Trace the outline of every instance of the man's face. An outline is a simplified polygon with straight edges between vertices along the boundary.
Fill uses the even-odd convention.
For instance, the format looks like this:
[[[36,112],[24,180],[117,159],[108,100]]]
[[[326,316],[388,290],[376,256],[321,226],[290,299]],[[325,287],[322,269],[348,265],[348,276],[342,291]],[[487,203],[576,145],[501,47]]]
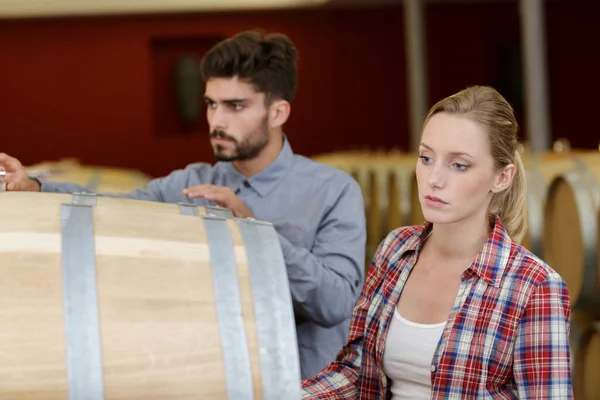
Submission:
[[[210,131],[210,138],[217,161],[236,161],[249,160],[257,157],[270,141],[268,111],[266,106],[264,93],[258,93],[251,84],[234,76],[233,78],[212,78],[207,81],[204,96],[207,107],[207,119]]]

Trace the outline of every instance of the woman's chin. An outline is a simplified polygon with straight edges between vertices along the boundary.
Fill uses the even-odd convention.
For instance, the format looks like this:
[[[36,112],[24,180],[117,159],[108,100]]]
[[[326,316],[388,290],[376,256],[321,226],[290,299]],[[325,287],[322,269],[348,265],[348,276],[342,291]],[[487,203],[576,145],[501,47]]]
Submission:
[[[456,222],[456,218],[453,214],[446,211],[427,209],[423,209],[423,216],[425,220],[431,223],[436,224],[446,224]]]

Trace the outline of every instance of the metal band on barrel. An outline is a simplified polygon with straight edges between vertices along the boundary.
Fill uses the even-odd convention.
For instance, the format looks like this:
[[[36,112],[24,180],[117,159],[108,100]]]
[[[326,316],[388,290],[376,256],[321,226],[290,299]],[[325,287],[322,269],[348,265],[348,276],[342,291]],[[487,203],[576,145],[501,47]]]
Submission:
[[[68,388],[68,400],[104,400],[103,368],[99,318],[93,221],[93,209],[91,205],[71,203],[63,203],[61,207],[62,241],[62,267],[66,349]]]
[[[197,206],[194,204],[182,203],[178,203],[181,216],[182,215],[193,216],[197,216],[199,215]]]
[[[204,216],[203,220],[208,242],[213,283],[222,351],[225,367],[227,394],[228,400],[253,400],[253,383],[247,339],[243,318],[233,243],[226,219],[220,217]],[[181,215],[198,216],[198,207],[193,204],[179,203]]]
[[[563,172],[562,177],[572,188],[579,218],[578,222],[581,230],[584,252],[583,279],[580,294],[580,298],[576,300],[574,306],[578,308],[582,306],[588,307],[589,296],[595,293],[598,272],[597,265],[597,243],[598,227],[596,223],[596,210],[593,199],[590,195],[582,177],[582,173],[575,170]],[[553,180],[549,193],[554,193],[554,185],[558,184],[558,180]]]
[[[204,217],[204,224],[210,250],[210,260],[212,268],[213,285],[215,294],[219,328],[225,365],[228,399],[233,400],[253,399],[253,385],[247,338],[244,324],[233,244],[226,220],[221,218]]]
[[[279,239],[272,225],[245,219],[237,219],[245,246],[250,273],[258,339],[261,352],[260,363],[264,400],[299,400],[301,396],[301,383],[295,323],[287,273]]]
[[[77,192],[72,194],[72,197],[73,203],[77,204],[95,206],[97,203],[97,198],[96,194],[90,193],[79,193]]]
[[[207,216],[218,217],[229,219],[233,218],[233,214],[231,210],[226,208],[214,206],[203,206]],[[178,203],[181,215],[195,216],[199,216],[197,205],[192,203]]]
[[[204,208],[206,212],[207,215],[221,217],[229,219],[233,218],[233,214],[231,210],[223,207],[213,206],[205,206]]]
[[[591,299],[597,302],[599,297],[596,295],[598,276],[598,269],[597,265],[598,255],[598,237],[600,226],[598,226],[597,211],[600,207],[600,188],[594,176],[589,170],[584,162],[579,157],[573,157],[573,161],[576,166],[575,170],[579,172],[580,180],[576,174],[569,172],[564,175],[574,187],[574,192],[580,218],[580,225],[582,228],[582,237],[584,245],[584,277],[581,292],[582,302],[584,307],[590,307],[595,308],[600,304],[588,304]]]
[[[544,178],[536,168],[526,170],[526,176],[527,182],[530,187],[527,191],[527,205],[528,209],[527,218],[529,242],[529,250],[537,256],[542,258],[543,252],[542,234],[543,228],[543,200],[546,196],[547,189],[544,184]]]
[[[594,176],[583,161],[577,157],[573,157],[573,161],[576,166],[576,169],[582,174],[583,178],[586,183],[589,190],[588,192],[592,198],[595,206],[597,209],[600,208],[600,187]]]

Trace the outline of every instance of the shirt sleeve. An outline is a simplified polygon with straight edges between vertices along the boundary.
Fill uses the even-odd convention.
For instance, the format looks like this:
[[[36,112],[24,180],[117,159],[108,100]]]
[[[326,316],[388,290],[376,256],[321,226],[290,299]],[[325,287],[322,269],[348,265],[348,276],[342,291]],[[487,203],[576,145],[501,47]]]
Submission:
[[[120,198],[126,198],[139,200],[156,201],[163,201],[161,186],[161,180],[165,178],[159,178],[150,181],[146,189],[138,188],[126,193],[96,193],[79,184],[67,182],[53,182],[40,179],[35,179],[40,183],[41,191],[44,192],[65,193],[69,194],[74,193],[94,193],[100,196]]]
[[[570,296],[566,285],[561,277],[555,273],[551,273],[537,288],[530,299],[516,333],[513,371],[520,398],[542,399],[570,399],[574,398],[572,386],[569,341]]]
[[[150,180],[145,188],[138,188],[126,193],[96,193],[81,185],[67,182],[53,182],[42,179],[31,177],[40,183],[41,191],[46,192],[65,193],[69,194],[77,192],[94,193],[99,196],[140,200],[171,203],[180,202],[186,202],[186,198],[182,193],[183,189],[192,184],[196,185],[210,180],[208,173],[209,168],[205,168],[205,164],[191,164],[184,169],[176,170],[164,177],[157,178]]]
[[[325,327],[332,327],[349,318],[360,292],[364,277],[366,230],[363,198],[359,186],[353,181],[349,181],[344,187],[336,202],[320,222],[312,250],[295,246],[279,233],[279,238],[287,269],[293,305],[295,313]]]
[[[348,341],[337,355],[336,360],[331,363],[314,378],[307,379],[302,382],[302,400],[342,400],[359,399],[358,382],[359,376],[370,373],[379,377],[374,370],[366,371],[361,371],[365,349],[365,336],[366,326],[373,317],[369,315],[369,309],[375,289],[379,286],[382,271],[380,258],[381,244],[369,269],[366,281],[352,314]],[[374,337],[369,340],[376,340]]]

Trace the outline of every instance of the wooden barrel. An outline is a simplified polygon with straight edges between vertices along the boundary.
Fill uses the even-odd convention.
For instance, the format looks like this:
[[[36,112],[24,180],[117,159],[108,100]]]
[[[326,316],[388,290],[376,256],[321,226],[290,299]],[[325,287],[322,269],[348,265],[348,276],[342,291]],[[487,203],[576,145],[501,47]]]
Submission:
[[[410,210],[410,201],[408,188],[411,176],[414,172],[414,157],[408,154],[394,152],[385,154],[374,155],[369,159],[364,161],[362,167],[368,171],[368,189],[369,205],[367,209],[368,243],[373,253],[384,238],[393,230],[407,223]]]
[[[0,399],[87,399],[300,399],[300,375],[294,318],[285,266],[277,235],[272,225],[258,221],[233,218],[227,209],[149,202],[74,194],[0,192],[0,375]]]
[[[364,192],[367,223],[367,256],[369,261],[383,239],[388,235],[390,231],[406,224],[410,210],[410,202],[408,188],[411,176],[414,172],[415,161],[413,155],[396,152],[385,153],[381,152],[353,159],[353,173]]]
[[[578,157],[594,153],[583,150],[574,150],[572,151],[551,152],[543,153],[526,153],[522,156],[527,178],[527,229],[522,244],[539,257],[544,257],[543,246],[544,214],[544,209],[547,197],[549,187],[554,178],[560,175],[564,172],[577,168],[577,163]],[[558,140],[554,146],[561,149],[564,145]]]
[[[45,180],[53,182],[66,182],[75,183],[84,186],[87,190],[100,193],[122,193],[131,191],[137,188],[145,188],[151,177],[135,169],[121,168],[117,168],[104,166],[82,165],[77,162],[70,159],[66,159],[55,162],[46,162],[31,166],[25,167],[30,175],[37,176]]]
[[[600,286],[598,281],[600,266],[598,247],[598,214],[600,207],[600,153],[587,153],[572,158],[577,166],[556,176],[552,181],[549,187],[544,208],[543,251],[545,260],[565,279],[571,294],[573,307],[600,312]]]
[[[25,166],[25,168],[29,174],[37,176],[44,177],[54,174],[77,168],[81,166],[80,160],[76,158],[63,158],[58,160],[50,161],[45,161],[32,165]]]
[[[389,166],[389,173],[387,185],[388,187],[388,202],[387,225],[386,234],[399,227],[410,225],[410,213],[413,206],[411,203],[411,194],[410,185],[415,173],[415,167],[417,160],[417,155],[412,153],[396,153],[389,156],[387,162]]]
[[[579,340],[573,353],[575,360],[573,364],[574,368],[573,377],[573,385],[575,398],[578,400],[595,400],[600,399],[600,321],[595,321],[587,326],[577,335]]]

